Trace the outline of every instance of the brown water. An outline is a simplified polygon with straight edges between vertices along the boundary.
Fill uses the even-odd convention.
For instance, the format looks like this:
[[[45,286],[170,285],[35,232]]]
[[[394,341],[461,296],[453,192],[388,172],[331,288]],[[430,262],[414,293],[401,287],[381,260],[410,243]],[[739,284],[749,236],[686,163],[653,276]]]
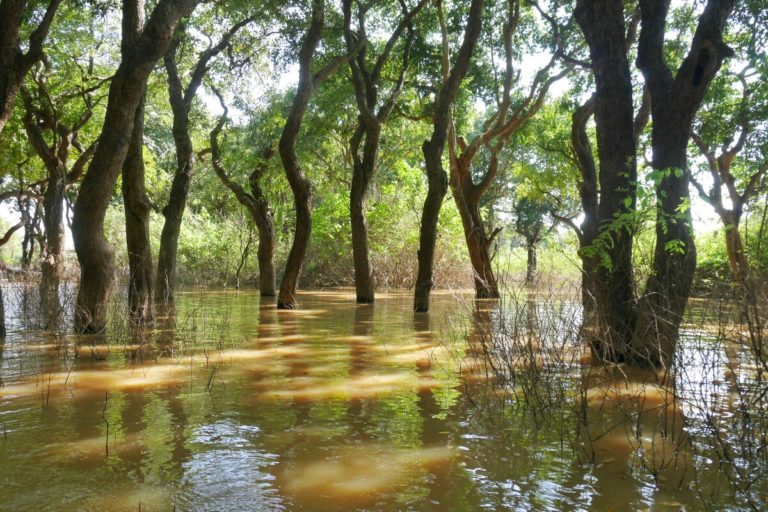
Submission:
[[[483,330],[507,314],[488,303],[475,306],[452,294],[436,294],[431,315],[413,315],[409,293],[378,294],[376,306],[356,306],[351,292],[302,292],[299,311],[279,311],[250,292],[183,293],[176,313],[162,318],[154,332],[130,335],[113,330],[111,337],[77,337],[12,333],[0,349],[0,510],[454,510],[694,510],[732,505],[733,487],[721,474],[713,456],[696,450],[690,439],[700,431],[684,425],[702,412],[678,405],[674,389],[651,376],[598,371],[585,377],[578,348],[554,359],[542,340],[527,345],[534,363],[501,388],[494,378],[494,362],[480,358]],[[714,383],[711,392],[728,396],[727,385]],[[543,308],[532,299],[529,307],[538,312]],[[529,372],[537,364],[543,376]]]

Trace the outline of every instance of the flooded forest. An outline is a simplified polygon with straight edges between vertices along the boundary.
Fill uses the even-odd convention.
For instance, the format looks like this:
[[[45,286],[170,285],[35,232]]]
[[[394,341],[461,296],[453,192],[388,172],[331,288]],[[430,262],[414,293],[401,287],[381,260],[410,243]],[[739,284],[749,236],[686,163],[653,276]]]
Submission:
[[[287,0],[0,0],[0,511],[476,511],[481,510],[624,511],[765,510],[768,506],[768,80],[768,0]]]

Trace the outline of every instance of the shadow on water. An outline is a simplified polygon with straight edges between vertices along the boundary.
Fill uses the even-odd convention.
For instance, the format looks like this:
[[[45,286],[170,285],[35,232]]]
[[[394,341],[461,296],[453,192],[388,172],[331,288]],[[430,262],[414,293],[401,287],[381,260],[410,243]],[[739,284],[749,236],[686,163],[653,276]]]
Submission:
[[[462,295],[436,294],[431,314],[412,313],[409,293],[382,293],[375,305],[356,305],[351,291],[302,292],[302,310],[277,311],[274,302],[246,292],[181,293],[176,308],[158,309],[155,326],[88,337],[21,331],[19,318],[0,349],[0,470],[11,492],[0,493],[0,510],[39,510],[42,502],[61,510],[307,510],[658,509],[685,510],[744,506],[730,481],[717,469],[739,438],[726,437],[717,445],[705,443],[713,422],[737,413],[743,402],[737,399],[753,368],[745,351],[712,335],[690,336],[682,351],[683,368],[663,373],[591,365],[579,335],[580,308],[567,298],[528,293],[498,301],[466,301]],[[765,492],[765,480],[759,480],[749,492]],[[25,315],[23,301],[13,310]]]

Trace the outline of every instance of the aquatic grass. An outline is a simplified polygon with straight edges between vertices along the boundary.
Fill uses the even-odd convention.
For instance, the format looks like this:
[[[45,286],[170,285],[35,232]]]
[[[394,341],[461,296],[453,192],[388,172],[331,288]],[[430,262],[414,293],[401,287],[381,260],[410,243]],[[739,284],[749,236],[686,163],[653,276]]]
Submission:
[[[698,495],[704,509],[720,508],[718,504],[732,502],[759,511],[768,490],[768,389],[763,352],[766,296],[751,295],[753,302],[741,303],[749,294],[718,296],[692,301],[686,315],[679,348],[672,366],[658,370],[640,369],[621,364],[602,365],[593,360],[591,348],[586,340],[579,285],[546,279],[531,287],[504,284],[502,298],[497,301],[464,301],[462,306],[472,321],[453,337],[467,346],[460,363],[474,377],[465,381],[464,391],[479,412],[495,422],[512,421],[531,425],[530,436],[538,436],[543,429],[569,447],[574,459],[597,470],[607,464],[625,464],[628,471],[640,478],[647,477],[656,488],[685,489]]]

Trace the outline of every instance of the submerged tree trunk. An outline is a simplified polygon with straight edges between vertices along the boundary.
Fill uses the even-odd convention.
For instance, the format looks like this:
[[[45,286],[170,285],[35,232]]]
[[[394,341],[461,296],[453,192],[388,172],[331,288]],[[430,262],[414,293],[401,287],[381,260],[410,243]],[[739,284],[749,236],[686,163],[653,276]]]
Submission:
[[[428,189],[422,212],[419,247],[417,255],[418,263],[418,272],[415,286],[414,311],[425,312],[429,310],[429,298],[433,284],[432,280],[438,219],[443,200],[448,188],[448,177],[442,165],[442,156],[446,143],[451,122],[451,108],[459,89],[461,83],[469,68],[474,48],[479,38],[482,26],[483,0],[472,0],[463,40],[455,62],[437,95],[433,120],[433,132],[431,138],[425,141],[422,146],[428,182]]]
[[[311,191],[310,184],[300,167],[296,153],[296,145],[303,118],[314,91],[314,84],[310,69],[314,53],[319,42],[324,24],[324,0],[314,0],[311,23],[299,53],[299,81],[294,99],[279,141],[279,154],[290,186],[293,193],[296,218],[294,237],[288,257],[277,301],[277,309],[290,309],[296,307],[296,299],[295,294],[311,232]]]
[[[306,35],[298,54],[299,68],[299,80],[296,93],[279,141],[279,154],[290,186],[294,196],[294,204],[296,212],[296,222],[293,241],[286,264],[285,272],[281,284],[277,302],[278,309],[294,309],[297,304],[295,295],[311,233],[311,202],[312,198],[311,185],[301,169],[296,153],[296,145],[304,115],[315,90],[320,85],[352,57],[352,53],[346,56],[334,58],[316,73],[312,75],[311,66],[316,49],[320,41],[325,21],[325,6],[323,0],[312,0],[312,19]]]
[[[45,235],[47,243],[45,253],[41,255],[41,277],[40,286],[41,316],[47,323],[55,324],[60,311],[59,296],[59,288],[64,272],[64,245],[65,241],[64,224],[64,198],[67,182],[66,170],[59,168],[55,174],[49,173],[47,186],[43,202]]]
[[[499,298],[499,292],[497,280],[492,268],[492,260],[490,250],[494,238],[498,231],[494,232],[490,237],[485,234],[485,224],[480,216],[479,202],[485,190],[480,190],[472,182],[471,171],[467,168],[453,169],[451,185],[452,193],[461,218],[466,242],[473,271],[474,284],[477,298]],[[488,175],[495,176],[498,165],[497,155],[492,152]],[[458,167],[465,163],[460,160],[453,162],[453,166]]]
[[[23,120],[28,140],[45,167],[47,176],[42,202],[43,210],[44,244],[41,244],[41,268],[40,295],[41,317],[48,328],[58,325],[60,318],[59,287],[64,271],[64,237],[65,193],[68,186],[78,180],[95,150],[95,143],[84,149],[77,145],[76,140],[79,132],[91,119],[93,111],[90,93],[82,93],[86,108],[72,125],[65,124],[60,107],[50,101],[51,95],[47,88],[44,74],[35,78],[36,99],[28,88],[22,87],[21,92],[25,109]],[[73,164],[69,167],[70,154],[75,145],[82,151]]]
[[[174,115],[174,127],[173,132],[177,156],[177,169],[172,181],[169,201],[162,211],[165,220],[161,234],[155,295],[156,300],[169,303],[174,302],[174,295],[177,267],[178,240],[194,167],[194,156],[191,141],[188,130],[188,119],[178,123]]]
[[[145,188],[145,179],[143,153],[144,111],[144,98],[137,107],[131,142],[122,171],[122,190],[125,213],[127,250],[129,267],[128,288],[129,316],[134,323],[147,324],[153,320],[153,266],[150,236],[149,218],[151,209]]]
[[[128,287],[128,302],[130,319],[137,324],[149,324],[152,320],[152,279],[153,268],[149,229],[149,220],[150,208],[145,189],[145,171],[143,154],[144,121],[146,92],[140,100],[136,110],[131,138],[126,157],[122,170],[122,192],[125,215],[126,238],[129,268]],[[139,36],[144,20],[143,0],[124,0],[122,25],[123,35],[123,55],[128,52]]]
[[[374,165],[364,168],[354,167],[350,197],[350,213],[356,296],[356,301],[363,304],[373,303],[375,299],[372,273],[369,256],[368,235],[368,228],[366,216],[366,195],[374,170]]]
[[[537,276],[538,263],[537,259],[538,241],[529,239],[526,242],[527,258],[525,282],[527,286],[535,283]]]
[[[221,152],[218,140],[218,135],[221,131],[226,120],[227,108],[220,96],[221,103],[225,113],[210,134],[212,165],[217,175],[224,185],[232,191],[240,203],[245,206],[257,227],[259,236],[257,254],[259,265],[259,288],[261,297],[270,297],[275,296],[275,270],[273,261],[274,257],[275,238],[274,219],[267,199],[260,185],[260,181],[267,171],[269,163],[275,152],[271,146],[267,146],[262,152],[260,160],[249,177],[251,193],[247,193],[244,188],[230,178],[225,171],[221,158]]]
[[[262,160],[249,178],[251,190],[251,195],[254,199],[255,212],[252,212],[252,216],[257,226],[259,237],[257,252],[257,257],[259,265],[259,289],[261,297],[272,297],[276,295],[276,274],[274,264],[275,232],[273,215],[266,196],[260,186],[260,182],[268,167],[268,162],[274,154],[274,150],[270,147],[262,153]]]
[[[636,316],[632,257],[633,227],[629,215],[635,210],[637,178],[632,80],[627,57],[623,3],[619,0],[601,0],[590,2],[578,0],[575,15],[590,48],[591,64],[596,83],[595,114],[600,171],[599,178],[600,199],[597,205],[597,219],[593,224],[598,230],[590,245],[582,250],[582,254],[601,262],[601,269],[593,274],[594,280],[590,287],[595,297],[596,322],[592,349],[601,360],[621,362],[629,359],[629,341],[635,325]]]
[[[657,208],[656,242],[652,271],[638,305],[639,315],[637,329],[632,340],[633,357],[641,364],[666,365],[673,361],[680,326],[690,293],[696,266],[696,249],[694,244],[689,191],[689,173],[687,167],[687,151],[693,119],[712,81],[725,59],[733,53],[724,43],[723,36],[727,20],[734,6],[735,0],[708,0],[700,19],[689,51],[674,77],[664,58],[664,35],[669,3],[641,0],[642,29],[640,35],[637,62],[648,84],[652,100],[652,141],[653,153],[652,166],[656,174]]]
[[[189,14],[196,4],[197,0],[160,0],[142,33],[123,58],[111,82],[104,124],[94,156],[81,187],[74,208],[72,232],[81,271],[81,276],[75,315],[75,329],[79,332],[103,332],[106,326],[106,310],[113,280],[114,262],[113,249],[104,236],[104,221],[107,207],[125,159],[132,133],[137,108],[143,97],[147,80],[156,63],[170,43],[176,25],[180,18]]]
[[[176,47],[178,42],[170,46],[164,58],[165,66],[168,73],[169,100],[173,113],[173,124],[172,133],[176,149],[177,168],[172,181],[168,202],[162,211],[164,222],[160,242],[155,293],[155,300],[167,303],[174,303],[174,295],[177,266],[178,241],[185,208],[194,169],[194,152],[189,130],[189,112],[192,105],[187,103],[176,64]]]
[[[373,279],[369,253],[366,211],[366,198],[369,186],[376,170],[381,131],[402,91],[410,60],[410,54],[414,36],[412,20],[427,4],[427,0],[420,0],[412,10],[407,9],[406,4],[402,3],[402,18],[375,60],[372,68],[368,65],[365,52],[361,52],[349,61],[353,86],[359,114],[357,127],[350,141],[350,148],[353,160],[353,173],[350,194],[350,216],[355,277],[356,299],[358,303],[373,303],[375,299]],[[394,45],[407,29],[408,33],[403,49],[399,78],[387,99],[379,106],[378,87],[382,70],[387,63]],[[363,44],[368,45],[365,22],[367,10],[371,7],[357,2],[358,33],[352,33],[352,0],[343,0],[345,42],[349,52],[354,52],[356,45]]]
[[[210,61],[228,47],[231,39],[239,30],[253,21],[256,17],[252,16],[242,20],[231,27],[222,37],[216,45],[210,47],[199,56],[191,74],[189,82],[185,89],[178,67],[176,53],[181,42],[180,33],[168,47],[163,58],[167,74],[169,101],[173,114],[173,124],[172,133],[176,150],[177,167],[173,178],[168,202],[162,211],[165,220],[161,234],[155,290],[155,301],[169,303],[173,303],[177,269],[178,241],[192,177],[194,173],[194,154],[190,131],[190,122],[189,117],[193,101],[205,75],[208,71]]]

